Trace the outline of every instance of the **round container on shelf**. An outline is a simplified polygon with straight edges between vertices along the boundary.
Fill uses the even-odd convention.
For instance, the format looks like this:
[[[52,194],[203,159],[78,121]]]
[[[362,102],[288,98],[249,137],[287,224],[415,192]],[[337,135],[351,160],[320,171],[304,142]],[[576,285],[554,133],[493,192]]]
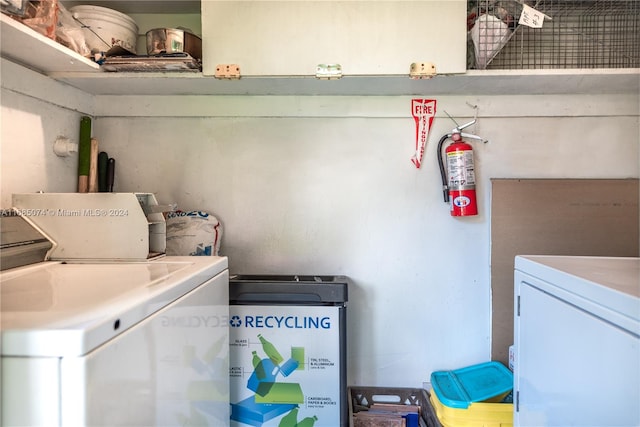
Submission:
[[[138,33],[138,26],[132,18],[120,12],[105,7],[86,5],[79,5],[69,9],[72,15],[80,24],[84,26],[83,31],[87,44],[91,50],[97,50],[102,52],[106,52],[114,46],[119,46],[136,55],[136,48]]]
[[[188,30],[179,28],[156,28],[147,31],[146,35],[147,55],[155,55],[165,53],[187,53],[197,59],[202,59],[202,41],[200,37],[192,33]]]

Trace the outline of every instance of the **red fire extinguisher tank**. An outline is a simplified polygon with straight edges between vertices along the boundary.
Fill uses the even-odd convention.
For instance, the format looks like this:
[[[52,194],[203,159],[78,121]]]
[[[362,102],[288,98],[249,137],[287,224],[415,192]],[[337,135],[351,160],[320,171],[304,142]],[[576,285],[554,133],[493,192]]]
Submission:
[[[452,216],[468,216],[477,215],[478,211],[477,206],[477,200],[475,186],[475,174],[474,167],[473,150],[471,145],[463,141],[460,134],[457,133],[452,135],[453,143],[448,146],[445,151],[448,175],[448,184],[450,203],[450,212]]]

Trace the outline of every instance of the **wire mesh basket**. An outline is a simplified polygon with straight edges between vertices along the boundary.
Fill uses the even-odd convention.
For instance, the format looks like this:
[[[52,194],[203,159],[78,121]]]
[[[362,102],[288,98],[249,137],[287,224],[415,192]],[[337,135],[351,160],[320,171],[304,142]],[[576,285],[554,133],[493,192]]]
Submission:
[[[468,33],[467,68],[472,69],[619,68],[640,68],[640,0],[469,0],[467,24]],[[538,12],[539,20],[534,27],[519,23],[523,10],[528,5]]]

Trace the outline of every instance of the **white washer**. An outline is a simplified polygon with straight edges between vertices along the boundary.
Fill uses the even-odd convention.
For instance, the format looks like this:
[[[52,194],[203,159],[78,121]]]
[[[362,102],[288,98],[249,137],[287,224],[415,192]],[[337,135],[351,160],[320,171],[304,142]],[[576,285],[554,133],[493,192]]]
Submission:
[[[515,353],[514,390],[514,426],[640,426],[640,257],[534,256],[516,256],[515,261],[514,339]]]
[[[2,348],[2,425],[57,426],[100,426],[207,425],[224,426],[229,424],[228,327],[228,260],[223,257],[164,257],[152,261],[101,263],[71,263],[47,261],[3,271],[0,275]]]

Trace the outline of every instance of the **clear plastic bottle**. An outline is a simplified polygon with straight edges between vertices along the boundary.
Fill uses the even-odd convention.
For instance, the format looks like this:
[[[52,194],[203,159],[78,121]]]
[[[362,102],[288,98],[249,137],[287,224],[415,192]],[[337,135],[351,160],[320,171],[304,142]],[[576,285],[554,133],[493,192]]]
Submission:
[[[297,369],[299,365],[298,361],[292,358],[290,358],[284,363],[280,366],[280,372],[283,376],[288,377],[291,373]]]
[[[252,363],[256,374],[256,377],[260,380],[265,379],[266,375],[265,369],[262,361],[258,355],[256,351],[253,351]]]
[[[261,360],[259,356],[257,355],[257,351],[252,351],[252,363],[254,368],[255,368],[260,364]]]

